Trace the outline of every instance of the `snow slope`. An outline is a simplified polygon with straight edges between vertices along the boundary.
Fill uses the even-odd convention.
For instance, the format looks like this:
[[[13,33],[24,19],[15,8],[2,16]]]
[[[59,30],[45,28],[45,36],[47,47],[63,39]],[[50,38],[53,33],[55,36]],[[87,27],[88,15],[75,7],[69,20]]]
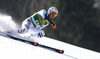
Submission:
[[[55,40],[50,38],[44,37],[40,39],[38,39],[38,42],[42,44],[56,48],[59,48],[64,50],[65,51],[64,54],[60,54],[49,50],[36,46],[38,47],[30,45],[19,41],[13,40],[13,39],[1,36],[0,37],[0,59],[34,59],[32,58],[41,59],[100,59],[100,53],[99,53],[85,49],[78,47],[65,43]]]
[[[60,54],[49,50],[36,46],[38,47],[30,45],[19,41],[17,41],[7,37],[0,36],[0,59],[100,59],[100,53],[89,50],[82,48],[72,45],[62,42],[55,40],[50,38],[44,37],[40,39],[36,39],[35,37],[35,41],[36,41],[41,44],[52,47],[59,49],[63,49],[65,51],[64,54]],[[2,31],[16,29],[16,25],[12,20],[11,16],[2,14],[0,14],[0,31]]]

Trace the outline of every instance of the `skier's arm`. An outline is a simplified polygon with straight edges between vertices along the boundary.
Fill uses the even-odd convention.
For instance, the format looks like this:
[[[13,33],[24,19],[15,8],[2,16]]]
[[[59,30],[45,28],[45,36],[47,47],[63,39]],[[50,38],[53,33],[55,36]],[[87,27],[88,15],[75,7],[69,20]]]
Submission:
[[[52,21],[51,21],[49,17],[45,14],[45,19],[47,19],[52,27],[52,28],[56,29],[56,24]]]
[[[56,29],[56,24],[54,22],[50,21],[50,23],[52,26],[52,28]]]

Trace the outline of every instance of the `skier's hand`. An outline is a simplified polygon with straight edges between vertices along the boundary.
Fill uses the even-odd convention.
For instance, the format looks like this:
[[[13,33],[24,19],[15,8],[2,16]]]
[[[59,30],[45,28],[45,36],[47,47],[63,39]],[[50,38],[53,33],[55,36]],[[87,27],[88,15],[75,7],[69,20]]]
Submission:
[[[52,28],[56,29],[56,25],[53,21],[49,21],[52,26]]]
[[[43,33],[38,33],[38,37],[40,38],[44,36]]]
[[[51,26],[53,27],[52,28],[56,29],[56,24],[55,24]]]

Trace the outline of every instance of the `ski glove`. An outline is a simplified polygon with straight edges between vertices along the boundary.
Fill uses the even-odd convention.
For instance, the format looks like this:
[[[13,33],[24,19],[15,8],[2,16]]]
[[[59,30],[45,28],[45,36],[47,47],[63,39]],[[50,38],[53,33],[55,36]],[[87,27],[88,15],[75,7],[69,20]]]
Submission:
[[[38,37],[40,38],[44,36],[42,33],[38,33]]]
[[[52,26],[52,28],[56,29],[56,24],[54,22],[50,21],[50,23]]]
[[[56,29],[56,24],[55,24],[51,26],[53,27],[52,28]]]

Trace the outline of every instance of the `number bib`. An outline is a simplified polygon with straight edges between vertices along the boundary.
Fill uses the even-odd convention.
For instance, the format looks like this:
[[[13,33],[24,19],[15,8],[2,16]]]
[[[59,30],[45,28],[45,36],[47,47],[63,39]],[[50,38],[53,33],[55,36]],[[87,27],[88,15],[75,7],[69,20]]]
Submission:
[[[47,21],[46,21],[42,18],[43,17],[38,14],[34,14],[34,15],[30,18],[35,28],[40,27],[38,26],[42,27],[43,25],[47,25],[48,24]],[[34,22],[32,18],[32,17],[34,18]]]

